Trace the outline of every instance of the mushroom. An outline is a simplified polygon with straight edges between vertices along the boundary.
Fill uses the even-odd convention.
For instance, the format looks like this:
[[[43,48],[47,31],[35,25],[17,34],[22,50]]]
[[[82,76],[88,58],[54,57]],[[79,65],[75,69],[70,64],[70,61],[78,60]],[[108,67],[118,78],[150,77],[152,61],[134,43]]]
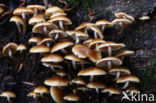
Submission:
[[[59,42],[55,44],[51,49],[51,53],[61,50],[62,52],[66,54],[68,52],[64,49],[66,48],[73,45],[73,43],[71,42]]]
[[[26,22],[26,15],[33,14],[35,12],[33,10],[25,7],[20,7],[16,8],[13,12],[14,15],[22,15],[22,17]]]
[[[3,52],[2,50],[3,55],[8,55],[6,56],[12,57],[13,55],[17,50],[16,50],[18,45],[15,43],[10,43],[6,44],[3,48]]]
[[[36,101],[38,96],[39,97],[42,96],[38,93],[36,93],[33,91],[30,92],[26,95],[29,97],[33,97]]]
[[[90,81],[92,81],[95,75],[96,76],[105,75],[108,73],[104,72],[106,71],[96,67],[88,67],[90,68],[86,68],[78,72],[80,73],[76,74],[79,76],[90,76]]]
[[[67,73],[62,69],[55,69],[54,72],[58,75],[62,77],[67,76]]]
[[[44,86],[40,86],[36,87],[33,91],[35,93],[40,94],[41,98],[43,95],[44,94],[49,94],[49,90]]]
[[[71,101],[79,101],[80,97],[76,94],[72,93],[70,93],[64,96],[64,100]]]
[[[84,67],[84,64],[88,64],[90,62],[88,62],[82,58],[79,58],[73,54],[69,54],[64,57],[64,58],[68,60],[71,60],[72,62],[72,66],[73,64],[74,69],[76,69],[76,64],[79,63],[83,66],[81,67]]]
[[[101,27],[101,31],[103,32],[106,26],[107,27],[112,27],[114,25],[112,23],[106,20],[100,20],[95,23],[98,27]]]
[[[120,91],[116,88],[112,86],[111,86],[109,87],[108,87],[102,90],[101,92],[104,93],[109,93],[109,96],[113,96],[111,95],[115,94],[119,95],[120,93]]]
[[[9,99],[11,98],[15,98],[16,96],[16,94],[14,92],[10,91],[3,91],[0,95],[2,97],[6,97],[8,102],[10,103],[14,103]]]
[[[114,75],[116,76],[114,80],[117,80],[120,76],[121,75],[126,75],[131,74],[130,70],[126,68],[122,67],[116,67],[109,69],[109,74]]]
[[[79,90],[84,92],[89,90],[88,89],[86,86],[79,86],[75,88],[77,89],[75,90]]]
[[[103,58],[97,61],[96,64],[97,67],[101,67],[110,69],[111,68],[114,66],[117,66],[122,65],[122,61],[119,59],[115,57],[107,57]]]
[[[37,44],[37,45],[46,37],[40,36],[33,36],[35,37],[31,37],[28,42],[30,44]]]
[[[40,23],[39,23],[34,26],[32,30],[34,33],[41,33],[42,34],[43,33],[47,35],[50,31],[51,29],[55,29],[58,28],[54,23],[44,22]]]
[[[63,67],[62,66],[55,63],[49,62],[43,62],[42,65],[43,65],[49,68],[49,67],[53,70],[52,68],[57,68],[62,69]]]
[[[50,48],[46,46],[42,45],[38,45],[36,46],[35,46],[30,49],[30,53],[49,53],[50,52]]]
[[[56,11],[55,13],[54,11],[50,17],[50,19],[51,19],[58,16],[66,16],[67,14],[65,12],[61,11]]]
[[[125,83],[125,84],[122,88],[122,89],[126,89],[128,87],[129,83],[130,82],[134,82],[139,83],[140,82],[139,78],[133,75],[123,75],[125,76],[121,76],[121,77],[117,79],[116,83]]]
[[[61,55],[53,53],[54,54],[48,54],[44,56],[41,60],[41,62],[47,62],[58,63],[63,61],[64,59]],[[52,65],[50,66],[53,71],[54,71],[54,66]]]
[[[84,45],[89,46],[89,43],[94,40],[93,38],[89,38],[83,41],[83,43]]]
[[[137,88],[133,87],[128,88],[125,92],[130,94],[128,95],[131,96],[134,94],[139,94],[140,92]]]
[[[44,84],[48,86],[67,86],[68,82],[67,80],[62,77],[58,76],[53,76],[49,78],[44,81]]]
[[[25,22],[21,17],[17,16],[13,16],[12,18],[11,16],[10,22],[15,22],[17,26],[19,34],[25,34],[26,30],[26,23]],[[23,29],[22,31],[21,26],[22,24]]]
[[[104,84],[100,81],[92,81],[88,83],[87,86],[87,87],[92,89],[96,89],[96,93],[99,94],[99,89],[103,89],[106,88],[105,84]]]
[[[112,50],[118,50],[126,46],[124,45],[126,44],[121,43],[117,43],[109,41],[105,42],[99,45],[97,48],[98,51],[108,51],[108,56],[112,56]]]
[[[38,13],[38,10],[45,10],[47,8],[45,6],[39,5],[28,5],[27,8],[32,9],[34,11],[34,15],[35,17]]]
[[[125,27],[125,25],[129,24],[127,25],[132,24],[132,21],[127,19],[115,19],[111,22],[113,25],[117,25],[115,24],[122,26],[120,27]]]
[[[59,8],[61,7],[55,6],[51,6],[53,7],[48,7],[50,8],[46,9],[45,14],[48,19],[49,19],[51,15],[55,12],[59,12],[57,11],[62,12],[64,12],[63,9]]]
[[[76,44],[80,43],[80,40],[84,40],[88,38],[89,36],[89,35],[80,31],[76,30],[70,30],[66,31],[67,34],[73,38],[74,38]]]
[[[133,22],[134,20],[135,19],[131,16],[125,13],[121,12],[117,13],[115,13],[115,16],[119,19],[127,19]]]
[[[134,53],[134,51],[126,50],[121,50],[114,56],[120,58],[122,60],[124,60],[124,57],[127,56],[135,54]]]
[[[39,41],[38,45],[44,45],[48,47],[50,47],[50,43],[52,42],[56,42],[54,40],[48,37],[46,38],[44,38],[40,43]]]
[[[21,52],[28,49],[27,48],[24,44],[20,44],[18,45],[16,50]]]
[[[65,30],[64,25],[66,26],[67,25],[71,25],[72,24],[71,20],[67,17],[63,16],[57,16],[53,18],[48,21],[48,22],[52,23],[59,24],[60,29]]]
[[[151,18],[148,16],[141,16],[139,19],[139,20],[144,21],[149,20]]]
[[[95,49],[101,44],[107,42],[101,39],[93,39],[93,40],[89,42],[88,47],[90,48],[94,48]]]
[[[39,23],[46,22],[46,20],[44,19],[45,18],[39,15],[38,15],[36,16],[35,16],[29,19],[29,25],[35,25]]]
[[[84,32],[84,33],[88,34],[88,30],[87,27],[90,26],[97,26],[93,23],[88,22],[84,22],[77,27],[76,28],[75,30],[79,30]]]
[[[56,103],[63,103],[63,97],[64,93],[63,90],[57,87],[50,87],[50,94],[53,99]]]
[[[77,84],[82,85],[86,85],[86,82],[83,80],[79,78],[75,78],[71,80],[72,85],[73,84],[76,84],[79,85]]]
[[[50,38],[57,40],[58,38],[62,38],[67,36],[67,35],[63,30],[59,29],[53,29],[53,30],[48,33],[50,34],[48,34]]]

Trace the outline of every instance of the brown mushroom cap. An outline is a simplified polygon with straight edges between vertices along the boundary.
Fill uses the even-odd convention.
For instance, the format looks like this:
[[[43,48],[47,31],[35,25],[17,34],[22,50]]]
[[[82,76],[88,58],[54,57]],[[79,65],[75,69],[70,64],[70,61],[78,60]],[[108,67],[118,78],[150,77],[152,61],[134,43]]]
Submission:
[[[117,50],[121,48],[125,47],[125,44],[121,43],[117,43],[109,41],[105,42],[99,45],[97,49],[99,51],[107,51],[109,46],[110,46],[112,50]]]
[[[95,39],[92,38],[89,38],[85,40],[84,39],[83,44],[88,46],[91,41]]]
[[[55,69],[54,72],[58,75],[62,77],[65,76],[67,76],[67,73],[62,69]]]
[[[16,50],[19,51],[27,50],[27,48],[24,44],[20,44],[18,45]]]
[[[34,33],[44,33],[43,27],[46,27],[49,33],[51,30],[51,29],[55,29],[58,28],[54,23],[44,22],[40,23],[39,23],[34,26],[32,30]]]
[[[102,89],[106,88],[105,84],[104,84],[100,81],[92,81],[88,83],[87,86],[89,88],[93,88],[94,89],[98,88]]]
[[[25,7],[19,7],[17,8],[13,11],[14,16],[15,15],[22,15],[22,13],[27,14],[33,14],[35,12],[33,10]]]
[[[139,78],[133,75],[123,75],[125,76],[120,76],[122,77],[118,78],[116,82],[119,83],[123,83],[128,81],[133,82],[139,83],[140,82]]]
[[[46,22],[44,18],[39,15],[35,16],[29,19],[29,24],[31,25],[35,25],[39,23]]]
[[[42,65],[43,65],[49,68],[49,67],[54,66],[52,67],[64,68],[60,65],[52,62],[43,62]]]
[[[67,17],[63,16],[57,16],[53,18],[48,21],[48,22],[53,23],[57,23],[58,21],[62,21],[63,23],[63,24],[67,25],[71,25],[72,24],[71,20]]]
[[[95,67],[90,67],[85,69],[84,69],[79,72],[78,75],[79,76],[83,76],[96,75],[106,75],[107,73],[102,69]]]
[[[109,69],[109,74],[114,75],[118,74],[116,73],[119,72],[121,73],[121,75],[131,74],[130,70],[126,68],[122,67],[116,67]]]
[[[61,37],[66,37],[67,35],[63,30],[59,29],[52,29],[54,30],[50,31],[48,35],[49,35],[49,38],[50,36],[53,40],[55,38],[56,34],[58,34],[60,38]]]
[[[89,26],[97,26],[93,23],[88,22],[84,22],[77,27],[76,28],[75,30],[81,30]]]
[[[49,43],[54,42],[54,40],[48,37],[46,38],[45,38],[37,44],[40,45],[46,45],[47,47],[47,44],[51,44]]]
[[[71,101],[78,101],[80,98],[77,94],[71,93],[69,95],[68,93],[65,97],[64,95],[64,100]]]
[[[54,54],[49,54],[44,56],[41,60],[41,62],[54,62],[55,63],[62,62],[64,59],[61,55],[53,53]]]
[[[138,89],[134,87],[131,87],[126,90],[127,93],[131,92],[136,93],[140,93],[140,89],[139,91]]]
[[[36,93],[33,91],[30,92],[26,95],[29,97],[34,97],[35,98],[40,96],[40,94],[38,93]]]
[[[114,25],[112,23],[106,20],[100,20],[95,23],[97,26],[103,26],[104,25],[106,27],[112,27]]]
[[[64,12],[62,9],[57,6],[51,6],[53,7],[49,7],[45,12],[46,17],[49,18],[54,12],[59,11]]]
[[[10,50],[12,53],[12,54],[15,53],[18,45],[15,43],[9,43],[7,44],[3,47],[3,51],[1,52],[5,55],[8,55]]]
[[[14,16],[10,18],[10,22],[18,22],[20,24],[25,25],[25,21],[20,17],[18,16]]]
[[[31,37],[28,42],[29,44],[36,43],[37,43],[37,44],[41,42],[44,38],[43,36],[33,36],[35,37]]]
[[[44,86],[40,86],[36,87],[33,91],[34,93],[38,93],[43,94],[43,93],[48,94],[49,92],[49,90]]]
[[[60,50],[68,47],[74,44],[71,42],[59,42],[57,43],[52,47],[51,52],[52,53]]]
[[[38,46],[35,46],[30,49],[30,53],[46,53],[50,52],[50,48],[46,46],[40,45],[36,45]]]
[[[97,44],[99,44],[97,45],[107,42],[101,39],[94,39],[90,41],[88,45],[89,48],[91,48],[95,46]]]
[[[68,82],[67,80],[62,77],[58,76],[54,76],[52,77],[51,77],[45,80],[44,83],[45,85],[52,86],[67,86]]]
[[[90,59],[94,62],[96,62],[102,58],[102,56],[100,52],[96,51],[92,51],[89,56]]]
[[[134,54],[134,51],[126,50],[121,50],[114,56],[119,57],[126,56]]]
[[[118,58],[114,57],[107,57],[103,58],[96,62],[96,66],[99,67],[103,67],[107,68],[108,66],[108,61],[110,61],[112,66],[117,66],[122,65],[122,61]]]
[[[64,93],[63,90],[59,89],[61,88],[55,87],[50,87],[50,92],[51,96],[55,102],[59,103],[63,103],[63,97]]]
[[[3,13],[4,10],[1,6],[0,9],[0,14]]]
[[[120,94],[120,90],[119,90],[116,88],[112,86],[111,86],[109,87],[108,87],[102,90],[101,92],[104,93],[109,92],[107,93],[114,94]]]
[[[121,24],[119,23],[127,24],[131,24],[133,22],[127,19],[114,19],[111,23],[115,25],[116,24]]]
[[[5,91],[1,93],[0,96],[2,97],[6,97],[9,98],[7,97],[11,98],[15,98],[16,96],[16,94],[14,92],[10,91]]]
[[[45,10],[47,8],[45,6],[41,5],[28,5],[27,8],[34,10],[34,9],[41,10]]]
[[[68,60],[79,62],[84,63],[90,63],[85,60],[81,58],[79,58],[73,54],[69,54],[64,57],[64,58]]]
[[[76,87],[76,90],[88,91],[88,88],[85,86],[80,86]]]
[[[76,79],[72,79],[71,82],[77,84],[86,85],[86,82],[83,80],[79,78],[74,78]]]
[[[54,11],[50,17],[50,19],[51,19],[58,16],[66,16],[67,14],[62,11],[56,11],[55,13]]]
[[[133,21],[134,21],[134,18],[131,16],[125,13],[121,12],[119,13],[115,13],[115,16],[120,19],[122,18],[127,19]]]

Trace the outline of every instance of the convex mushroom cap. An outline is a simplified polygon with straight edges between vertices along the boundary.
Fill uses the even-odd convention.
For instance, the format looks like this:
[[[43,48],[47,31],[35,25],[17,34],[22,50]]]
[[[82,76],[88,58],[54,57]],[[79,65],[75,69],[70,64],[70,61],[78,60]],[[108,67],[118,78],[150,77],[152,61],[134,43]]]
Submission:
[[[120,94],[120,90],[119,90],[116,88],[112,86],[111,86],[109,87],[108,87],[101,91],[103,93],[109,93],[109,97],[110,96],[113,94]]]
[[[50,34],[48,34],[50,38],[57,40],[58,38],[62,38],[67,36],[67,35],[63,30],[59,29],[53,29],[53,30],[48,33]]]
[[[71,101],[77,101],[81,98],[76,94],[72,93],[70,93],[64,96],[64,100]]]
[[[120,19],[125,18],[123,19],[127,19],[131,21],[134,21],[134,18],[131,16],[123,12],[119,12],[121,13],[115,13],[115,16]]]
[[[42,22],[46,22],[44,18],[42,16],[38,15],[36,16],[35,16],[29,19],[29,24],[31,25],[35,25]]]
[[[19,46],[15,43],[10,43],[6,44],[3,48],[3,52],[2,50],[3,55],[8,55],[9,57],[13,57],[12,56],[17,50],[17,46]]]
[[[50,94],[54,101],[58,103],[63,103],[63,99],[64,91],[61,89],[57,87],[50,87]]]
[[[44,94],[48,94],[49,92],[48,88],[47,88],[44,86],[40,86],[36,87],[34,90],[33,89],[34,93],[38,93],[42,95],[41,96]]]
[[[50,48],[46,46],[42,45],[38,45],[36,46],[35,46],[30,49],[30,53],[49,53],[50,52]]]
[[[17,51],[22,51],[27,50],[27,47],[23,44],[19,44],[17,47]]]

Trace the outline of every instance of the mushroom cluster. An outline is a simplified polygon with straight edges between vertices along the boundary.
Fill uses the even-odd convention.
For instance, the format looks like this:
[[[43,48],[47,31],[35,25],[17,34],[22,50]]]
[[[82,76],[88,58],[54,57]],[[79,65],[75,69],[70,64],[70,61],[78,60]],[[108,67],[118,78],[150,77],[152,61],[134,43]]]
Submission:
[[[111,22],[104,20],[100,20],[95,23],[85,22],[81,24],[73,30],[69,29],[68,26],[72,24],[72,21],[68,18],[66,13],[58,6],[54,6],[47,8],[41,5],[29,5],[26,7],[20,7],[14,10],[14,15],[16,16],[11,17],[10,21],[15,22],[17,26],[18,30],[20,34],[24,34],[27,32],[26,27],[29,25],[33,25],[32,32],[42,34],[40,35],[31,37],[28,42],[31,47],[29,51],[31,54],[38,53],[43,57],[40,60],[45,67],[50,68],[52,73],[53,71],[55,74],[45,80],[44,83],[45,86],[38,86],[26,96],[33,97],[35,100],[39,97],[44,97],[44,94],[50,94],[53,99],[56,103],[63,103],[63,101],[78,101],[81,97],[78,92],[84,93],[85,91],[89,92],[94,89],[97,94],[102,93],[108,93],[110,97],[115,94],[116,95],[120,95],[121,91],[127,91],[130,95],[133,93],[140,93],[136,88],[126,88],[131,86],[128,84],[131,82],[139,83],[140,82],[139,78],[131,74],[130,70],[121,66],[123,63],[125,57],[133,54],[135,52],[128,50],[124,50],[125,44],[111,41],[105,41],[103,35],[105,28],[110,27],[117,25],[123,26],[128,25],[134,22],[134,18],[126,13],[116,13],[115,16],[118,17]],[[28,48],[22,44],[18,45],[15,43],[10,43],[3,47],[3,54],[12,57],[15,52],[19,50],[21,52]],[[34,15],[27,22],[27,15]],[[123,87],[118,83],[125,83]],[[105,82],[106,79],[108,79],[109,83]],[[74,71],[73,75],[70,70]],[[49,90],[46,86],[50,86]]]

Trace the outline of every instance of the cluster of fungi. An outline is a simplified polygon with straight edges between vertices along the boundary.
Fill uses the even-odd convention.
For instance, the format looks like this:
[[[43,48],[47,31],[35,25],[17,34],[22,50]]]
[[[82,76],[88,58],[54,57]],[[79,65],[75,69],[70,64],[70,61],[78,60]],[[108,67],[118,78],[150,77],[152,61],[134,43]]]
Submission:
[[[51,77],[47,78],[44,82],[45,86],[41,85],[34,88],[34,90],[29,92],[26,96],[36,99],[44,97],[44,94],[50,94],[53,100],[57,103],[62,103],[65,101],[80,101],[81,97],[78,92],[94,91],[94,89],[97,94],[102,93],[109,95],[109,96],[120,95],[123,90],[131,95],[134,93],[139,93],[140,91],[134,87],[132,87],[128,84],[131,82],[139,83],[140,82],[139,78],[131,74],[130,70],[121,66],[123,63],[124,57],[131,55],[135,52],[128,50],[124,50],[125,44],[109,41],[105,41],[103,33],[106,27],[113,27],[114,25],[118,25],[122,27],[132,24],[134,21],[133,17],[123,12],[115,14],[116,18],[112,22],[105,20],[100,20],[95,23],[85,22],[81,24],[73,30],[68,30],[68,25],[72,25],[72,21],[68,18],[66,13],[60,8],[56,6],[54,6],[47,8],[41,5],[29,5],[26,7],[20,7],[16,8],[13,12],[14,16],[10,18],[10,22],[14,22],[17,26],[19,34],[25,35],[27,31],[27,25],[33,25],[32,32],[35,33],[42,34],[40,35],[31,37],[28,42],[32,46],[29,50],[30,53],[39,53],[42,57],[40,61],[47,68],[52,69],[50,70],[56,74]],[[12,42],[5,45],[3,49],[3,54],[10,57],[10,58],[14,58],[14,54],[18,51],[21,53],[29,49],[23,44],[17,44]],[[5,91],[0,94],[1,97],[6,97],[9,102],[11,102],[10,98],[15,98],[16,96],[13,91]],[[109,77],[109,83],[104,83],[105,79]],[[27,15],[32,16],[28,21]],[[74,71],[73,75],[70,70]]]

